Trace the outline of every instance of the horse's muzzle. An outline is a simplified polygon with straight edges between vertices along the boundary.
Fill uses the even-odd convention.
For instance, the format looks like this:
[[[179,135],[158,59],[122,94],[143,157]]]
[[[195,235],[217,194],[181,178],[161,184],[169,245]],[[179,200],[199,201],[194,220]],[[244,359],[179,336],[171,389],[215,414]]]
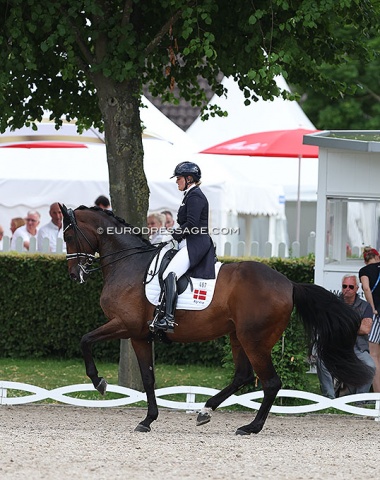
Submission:
[[[71,280],[75,281],[79,281],[80,284],[85,283],[86,279],[87,279],[88,273],[84,265],[79,264],[72,268],[70,272],[70,276]]]

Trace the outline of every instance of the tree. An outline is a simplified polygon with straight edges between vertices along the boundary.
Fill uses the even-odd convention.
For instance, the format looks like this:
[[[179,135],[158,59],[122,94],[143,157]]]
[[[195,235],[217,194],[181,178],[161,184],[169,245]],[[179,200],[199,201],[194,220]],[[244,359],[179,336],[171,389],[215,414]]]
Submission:
[[[79,130],[93,126],[104,129],[105,134],[112,204],[117,214],[137,226],[145,225],[149,191],[143,168],[142,128],[139,111],[142,86],[147,85],[154,96],[160,95],[164,101],[175,101],[171,88],[177,86],[182,97],[196,105],[205,105],[206,98],[197,80],[200,76],[206,78],[213,90],[220,95],[225,93],[217,79],[220,72],[234,77],[245,94],[246,104],[260,97],[270,100],[281,94],[284,98],[294,98],[288,92],[280,91],[274,79],[276,75],[291,76],[293,82],[311,86],[315,89],[337,94],[346,88],[345,82],[333,82],[317,68],[323,63],[333,66],[354,57],[371,58],[364,38],[370,24],[377,21],[372,1],[363,0],[326,0],[319,2],[308,0],[238,0],[73,0],[48,2],[40,0],[0,0],[2,9],[0,39],[0,112],[0,133],[8,127],[18,128],[41,120],[45,109],[49,111],[59,128],[62,117],[76,120]],[[346,23],[356,36],[346,38],[336,37],[335,28]],[[224,113],[212,109],[204,115]]]
[[[345,79],[350,79],[351,83],[355,83],[358,87],[352,92],[348,91],[335,99],[321,91],[317,93],[308,88],[297,88],[304,92],[302,96],[302,108],[318,129],[339,130],[375,130],[379,128],[380,110],[380,92],[379,88],[380,64],[379,56],[380,48],[380,41],[377,32],[373,32],[368,41],[369,47],[377,52],[377,56],[369,63],[358,58],[334,68],[330,66],[320,66],[325,75],[330,77],[332,81],[341,81]]]

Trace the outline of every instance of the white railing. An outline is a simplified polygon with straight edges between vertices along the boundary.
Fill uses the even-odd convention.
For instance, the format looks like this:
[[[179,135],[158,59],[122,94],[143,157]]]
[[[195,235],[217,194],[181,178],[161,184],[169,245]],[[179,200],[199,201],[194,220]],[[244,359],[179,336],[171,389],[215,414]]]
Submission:
[[[223,254],[225,256],[233,256],[242,257],[246,256],[261,257],[270,257],[274,256],[282,258],[285,258],[290,256],[294,258],[300,257],[301,246],[299,242],[293,242],[289,248],[285,243],[280,243],[276,252],[275,247],[270,241],[265,243],[263,252],[261,253],[259,242],[253,241],[249,247],[248,252],[246,249],[246,245],[244,241],[240,241],[235,245],[233,245],[229,242],[225,242]],[[45,238],[40,251],[37,250],[37,242],[35,237],[30,238],[30,244],[28,253],[51,253],[50,250],[49,240]],[[308,240],[307,249],[307,254],[311,253],[315,253],[315,235],[311,234]],[[11,251],[9,237],[3,237],[3,246],[0,252],[6,253]],[[17,239],[15,248],[13,251],[20,253],[26,253],[23,249],[23,241],[21,237]],[[53,253],[65,253],[64,244],[62,239],[58,239],[57,244],[57,251]]]
[[[106,391],[119,394],[123,397],[108,400],[100,397],[96,400],[83,399],[71,397],[69,393],[86,392],[97,392],[91,384],[79,384],[61,387],[50,390],[23,383],[7,381],[0,381],[0,405],[17,405],[43,401],[49,399],[71,405],[85,407],[117,407],[129,405],[140,402],[146,402],[146,394],[136,390],[116,385],[108,385]],[[281,389],[276,397],[283,397],[306,400],[311,403],[299,406],[272,406],[271,413],[284,414],[303,414],[331,408],[354,414],[374,417],[375,420],[380,421],[380,393],[370,393],[350,395],[334,399],[330,399],[317,394],[302,391]],[[173,386],[155,390],[158,406],[179,410],[194,411],[200,410],[204,405],[205,401],[199,402],[195,401],[197,395],[215,396],[220,391],[212,388],[197,386]],[[263,390],[239,395],[233,395],[223,402],[220,407],[227,407],[238,405],[251,409],[258,410],[260,406],[260,402],[255,401],[263,398]],[[351,405],[349,403],[369,400],[373,402],[365,407]],[[30,393],[30,395],[14,396],[8,396],[9,390]],[[172,400],[163,397],[184,394],[184,401]]]
[[[45,238],[44,237],[40,251],[37,250],[37,241],[36,237],[30,237],[30,243],[28,252],[24,251],[23,246],[23,240],[21,237],[17,238],[16,243],[15,249],[13,250],[10,249],[11,244],[10,237],[4,236],[3,241],[2,249],[0,249],[0,253],[6,253],[11,251],[15,251],[19,253],[50,253],[50,246],[49,239]],[[63,239],[57,238],[56,252],[53,252],[59,254],[66,253],[65,246]]]

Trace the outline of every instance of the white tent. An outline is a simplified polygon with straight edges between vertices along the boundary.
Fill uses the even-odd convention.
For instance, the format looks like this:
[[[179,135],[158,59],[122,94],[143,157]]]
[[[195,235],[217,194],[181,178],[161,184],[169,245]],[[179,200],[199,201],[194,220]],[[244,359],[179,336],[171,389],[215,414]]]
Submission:
[[[272,101],[265,101],[260,98],[257,102],[253,102],[248,106],[243,105],[245,98],[237,83],[230,77],[224,77],[222,84],[228,91],[227,98],[214,95],[208,103],[218,105],[223,110],[229,112],[227,117],[212,116],[206,121],[202,121],[199,116],[186,131],[190,137],[202,150],[233,138],[256,132],[297,128],[313,129],[315,128],[297,102],[287,100],[277,97]],[[282,89],[290,90],[283,77],[276,77],[276,83]]]
[[[227,98],[214,95],[209,104],[216,104],[229,113],[227,117],[211,117],[206,121],[202,121],[199,116],[186,132],[199,147],[199,151],[231,139],[255,132],[298,128],[315,129],[314,125],[307,117],[297,102],[276,98],[272,101],[265,101],[260,98],[257,102],[253,102],[248,106],[244,106],[244,96],[237,83],[230,77],[225,77],[222,82],[228,90]],[[280,185],[284,187],[286,201],[296,201],[297,197],[298,173],[298,158],[251,157],[226,156],[220,159],[220,163],[228,169],[230,165],[241,171],[255,183]],[[301,181],[301,201],[316,201],[318,170],[318,161],[313,159],[302,160]],[[276,82],[280,88],[290,90],[283,77],[277,77]]]
[[[209,199],[211,227],[217,229],[237,226],[236,216],[238,211],[255,216],[262,215],[274,219],[283,218],[282,188],[265,185],[256,186],[223,168],[209,155],[195,155],[196,148],[185,132],[175,125],[148,101],[143,99],[147,107],[141,110],[143,124],[151,134],[143,139],[145,156],[144,165],[150,190],[150,210],[158,210],[169,209],[175,213],[181,199],[181,194],[177,189],[175,182],[169,179],[177,163],[190,159],[198,161],[203,173],[203,188]],[[0,186],[2,194],[0,200],[0,222],[9,236],[10,219],[17,216],[24,217],[29,209],[36,209],[42,214],[41,225],[50,221],[48,210],[51,203],[58,201],[72,207],[76,207],[81,204],[91,206],[98,195],[102,194],[109,195],[108,172],[105,144],[89,141],[85,148],[0,148]],[[69,135],[65,125],[58,133],[50,123],[50,136],[47,130],[37,140],[48,140],[60,133],[60,140],[66,140]],[[214,234],[213,238],[217,246],[218,253],[222,255],[224,243],[232,236]],[[285,240],[272,228],[269,240],[275,243]],[[6,135],[0,136],[0,143],[9,143],[9,131]],[[34,135],[24,129],[20,137],[21,141],[25,141],[29,134]],[[12,133],[12,144],[17,140],[17,131]],[[85,138],[77,135],[76,140],[81,143]],[[85,132],[87,137],[93,132]]]
[[[223,84],[228,90],[228,98],[215,96],[210,100],[210,104],[218,104],[222,110],[229,112],[227,117],[211,117],[206,121],[202,121],[199,116],[186,132],[199,147],[199,151],[231,139],[256,132],[299,128],[314,129],[314,125],[307,117],[297,102],[276,98],[272,101],[265,101],[261,99],[245,107],[244,102],[244,95],[232,77],[224,77]],[[286,202],[285,209],[289,232],[289,242],[296,240],[298,185],[298,158],[248,157],[234,155],[232,156],[219,156],[219,164],[228,170],[233,170],[258,185],[271,184],[283,188]],[[300,199],[302,203],[301,218],[301,253],[306,254],[307,239],[311,231],[315,229],[318,171],[318,159],[307,159],[302,159],[302,164],[300,172]],[[290,90],[283,77],[277,77],[276,82],[280,88]]]

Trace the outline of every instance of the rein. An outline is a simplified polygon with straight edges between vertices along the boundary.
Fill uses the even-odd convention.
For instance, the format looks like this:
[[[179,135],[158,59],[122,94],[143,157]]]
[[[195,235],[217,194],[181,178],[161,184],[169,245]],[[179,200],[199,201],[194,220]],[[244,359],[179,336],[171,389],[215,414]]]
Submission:
[[[67,209],[67,213],[71,222],[63,229],[63,235],[69,228],[73,228],[75,235],[75,242],[78,250],[81,250],[81,243],[78,237],[81,235],[86,242],[95,253],[96,254],[87,253],[78,251],[74,253],[66,254],[66,260],[85,258],[85,262],[83,263],[78,262],[78,265],[81,270],[80,272],[81,282],[84,281],[84,275],[88,275],[116,262],[136,254],[154,251],[158,253],[166,245],[171,242],[163,242],[157,245],[150,247],[146,245],[131,247],[114,252],[112,252],[102,256],[96,255],[97,250],[79,227],[77,223],[74,211],[71,209]],[[91,266],[94,261],[99,261],[111,256],[119,254],[123,252],[129,252],[132,250],[137,250],[132,253],[128,253],[105,264],[92,268],[86,268]]]

